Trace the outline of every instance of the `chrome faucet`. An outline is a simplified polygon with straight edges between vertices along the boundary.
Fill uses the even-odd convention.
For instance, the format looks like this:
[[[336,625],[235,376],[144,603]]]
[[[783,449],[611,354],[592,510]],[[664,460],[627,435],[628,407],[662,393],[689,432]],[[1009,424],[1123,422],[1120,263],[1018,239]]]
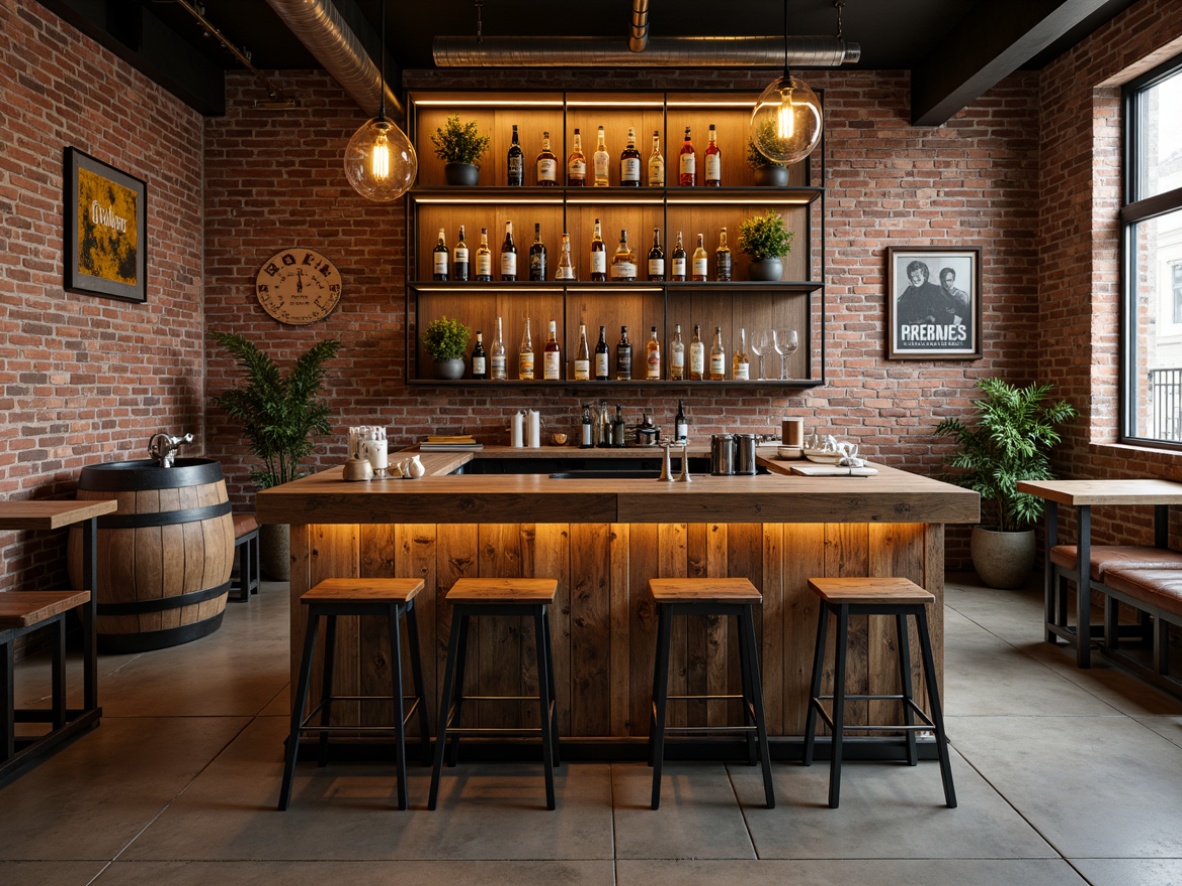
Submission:
[[[193,433],[187,433],[182,436],[173,436],[162,433],[157,433],[150,438],[148,446],[148,453],[158,466],[164,468],[172,468],[180,445],[191,444],[195,439]]]

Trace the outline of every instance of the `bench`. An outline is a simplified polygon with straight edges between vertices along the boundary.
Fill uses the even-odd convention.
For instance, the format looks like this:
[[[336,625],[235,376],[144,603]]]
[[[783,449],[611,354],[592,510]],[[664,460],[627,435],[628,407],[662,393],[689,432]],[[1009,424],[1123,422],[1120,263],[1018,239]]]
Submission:
[[[261,568],[259,552],[259,528],[254,512],[238,512],[232,514],[235,537],[235,550],[238,561],[236,574],[231,577],[230,593],[237,593],[236,601],[242,602],[248,601],[251,595],[258,593],[261,579]]]

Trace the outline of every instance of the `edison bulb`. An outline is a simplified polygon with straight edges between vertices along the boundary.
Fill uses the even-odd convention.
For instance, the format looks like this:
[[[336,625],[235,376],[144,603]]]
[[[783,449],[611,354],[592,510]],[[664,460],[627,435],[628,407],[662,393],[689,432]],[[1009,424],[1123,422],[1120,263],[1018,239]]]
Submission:
[[[350,184],[359,194],[374,202],[390,202],[401,196],[411,187],[417,174],[417,155],[407,136],[389,119],[379,116],[368,121],[359,128],[349,141],[345,152],[344,169]]]
[[[805,159],[819,143],[823,128],[823,118],[819,99],[809,86],[797,78],[787,75],[769,85],[758,98],[750,120],[750,137],[757,150],[768,159],[776,163],[790,164]]]

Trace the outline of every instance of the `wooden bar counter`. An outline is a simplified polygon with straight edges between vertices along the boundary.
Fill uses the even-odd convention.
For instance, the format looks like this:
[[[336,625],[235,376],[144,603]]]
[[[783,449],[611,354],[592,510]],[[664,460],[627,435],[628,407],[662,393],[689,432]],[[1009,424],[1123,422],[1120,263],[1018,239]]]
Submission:
[[[481,453],[422,453],[428,476],[414,480],[343,481],[340,467],[261,492],[255,505],[259,522],[291,524],[292,669],[296,670],[304,626],[299,596],[325,577],[420,576],[427,585],[419,606],[427,693],[436,716],[449,628],[445,592],[461,576],[552,576],[560,583],[553,626],[560,729],[562,736],[634,742],[647,734],[656,626],[646,582],[653,576],[747,576],[765,595],[757,623],[769,735],[796,736],[803,732],[817,613],[806,579],[813,576],[890,575],[909,578],[937,596],[931,630],[941,671],[944,523],[977,523],[980,501],[974,492],[883,466],[871,477],[804,477],[787,475],[787,463],[759,458],[770,474],[718,477],[697,473],[690,484],[630,479],[554,479],[544,474],[451,474],[470,459],[584,459],[657,456],[636,450],[514,449],[487,446]],[[720,620],[676,628],[670,694],[738,691],[737,639]],[[529,637],[513,619],[484,619],[468,653],[476,694],[523,694],[521,674],[534,660]],[[345,619],[338,629],[337,681],[359,694],[382,694],[388,677],[384,627]],[[850,693],[897,692],[893,622],[877,618],[855,625],[849,667]],[[727,718],[726,702],[682,702],[671,706],[670,724],[713,725]],[[518,721],[519,711],[482,711],[482,726]],[[847,724],[867,715],[866,702],[851,703]],[[342,723],[358,722],[362,715],[345,705],[337,715]]]

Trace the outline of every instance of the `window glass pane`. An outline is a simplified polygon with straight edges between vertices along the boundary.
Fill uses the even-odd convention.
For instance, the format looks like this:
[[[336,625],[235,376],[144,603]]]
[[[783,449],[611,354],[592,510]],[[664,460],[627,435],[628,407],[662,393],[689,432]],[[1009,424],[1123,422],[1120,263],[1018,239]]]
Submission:
[[[1166,215],[1133,225],[1130,242],[1136,264],[1135,290],[1130,301],[1135,317],[1135,331],[1129,354],[1130,431],[1133,436],[1182,444],[1182,209]]]
[[[1142,199],[1182,187],[1182,71],[1142,91],[1141,96],[1143,115],[1141,122],[1141,145],[1144,153],[1138,178],[1141,192],[1133,199]]]

